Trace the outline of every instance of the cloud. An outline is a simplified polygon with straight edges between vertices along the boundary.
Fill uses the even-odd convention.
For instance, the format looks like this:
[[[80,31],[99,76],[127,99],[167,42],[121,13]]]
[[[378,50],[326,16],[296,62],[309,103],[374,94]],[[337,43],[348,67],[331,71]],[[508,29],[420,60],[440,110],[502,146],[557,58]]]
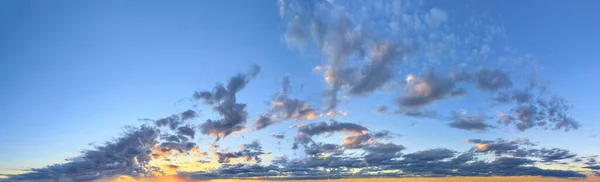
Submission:
[[[522,158],[506,157],[500,157],[491,163],[494,164],[501,168],[512,168],[516,166],[519,166],[527,164],[533,164],[534,162],[534,161],[527,159]]]
[[[186,124],[179,120],[179,115],[174,115],[167,119],[149,120],[153,123],[143,125],[139,127],[128,126],[122,136],[101,145],[94,146],[94,148],[89,150],[84,150],[80,156],[69,159],[64,163],[47,166],[42,168],[30,169],[30,172],[22,174],[9,176],[9,180],[20,181],[32,181],[36,180],[47,181],[55,180],[78,181],[90,181],[106,177],[110,177],[124,175],[135,177],[152,177],[163,172],[161,168],[151,165],[150,161],[157,158],[163,158],[176,155],[188,155],[198,152],[196,144],[186,141],[193,137],[193,132],[185,131],[186,125],[172,130],[173,123]],[[175,136],[176,139],[170,137],[172,142],[162,137],[159,133],[163,133],[167,136]],[[182,133],[182,136],[171,135],[168,133]]]
[[[593,170],[600,170],[600,166],[584,166],[586,167],[582,167],[585,168]]]
[[[462,92],[455,88],[456,81],[459,81],[463,78],[457,77],[453,74],[450,74],[445,76],[441,76],[432,71],[423,71],[419,76],[411,75],[406,76],[406,82],[404,94],[397,99],[396,102],[401,108],[416,108],[424,106],[432,103],[435,101],[454,96],[457,96],[452,92]]]
[[[507,154],[512,152],[518,149],[521,144],[526,145],[530,143],[528,142],[522,142],[521,140],[517,140],[509,141],[503,139],[499,139],[495,141],[488,140],[474,139],[470,139],[466,141],[468,142],[467,143],[477,144],[472,148],[477,152],[483,152],[481,153],[493,152],[497,155]]]
[[[313,46],[317,53],[322,54],[325,60],[325,65],[320,67],[324,69],[324,79],[330,86],[326,94],[329,97],[327,111],[336,109],[339,100],[338,95],[342,92],[354,96],[364,96],[382,87],[395,76],[394,67],[407,55],[416,49],[415,45],[409,41],[395,42],[385,40],[378,40],[372,36],[366,28],[364,29],[349,16],[339,12],[336,6],[332,6],[325,2],[308,3],[303,1],[286,2],[288,3],[280,3],[284,13],[283,19],[287,22],[287,29],[283,36],[285,42],[291,47],[299,47],[303,49]],[[436,10],[431,21],[438,21],[440,13]],[[350,60],[361,60],[360,64],[355,66],[350,64]]]
[[[346,133],[358,135],[368,131],[369,130],[365,127],[357,124],[352,123],[338,122],[334,120],[330,121],[332,122],[322,122],[306,125],[302,125],[298,128],[298,132],[310,136],[318,135],[327,133],[340,132],[346,132]]]
[[[393,112],[396,114],[400,114],[412,117],[423,118],[429,118],[438,119],[440,118],[439,114],[435,111],[434,110],[420,109],[400,109]]]
[[[401,155],[401,151],[407,148],[404,147],[404,146],[392,143],[373,143],[371,144],[365,145],[365,146],[361,148],[366,151],[366,153],[363,157],[366,163],[370,164],[374,164],[400,157]]]
[[[375,109],[375,113],[382,114],[387,112],[389,108],[387,106],[381,105],[379,106]]]
[[[432,8],[429,12],[429,13],[425,15],[425,22],[431,27],[435,28],[439,26],[443,23],[448,19],[447,14],[446,12],[440,9],[436,8]]]
[[[285,138],[285,135],[284,134],[280,134],[272,133],[271,136],[277,139],[281,139],[280,140]]]
[[[290,82],[288,73],[283,77],[282,86],[282,90],[276,94],[274,99],[271,102],[271,107],[268,112],[259,116],[254,122],[254,129],[257,130],[263,129],[269,126],[279,122],[282,120],[295,120],[300,121],[307,120],[311,120],[317,117],[318,113],[312,106],[307,104],[303,101],[295,98],[289,98],[288,94],[290,86]]]
[[[321,154],[327,154],[341,155],[346,149],[362,149],[367,152],[365,157],[373,159],[376,158],[389,158],[389,156],[396,156],[396,153],[382,153],[382,151],[388,150],[392,147],[396,147],[398,151],[404,149],[404,147],[400,145],[391,144],[382,144],[381,141],[389,140],[393,137],[391,132],[387,131],[371,132],[365,127],[357,124],[333,121],[329,122],[322,122],[305,125],[298,127],[298,133],[294,138],[294,144],[292,149],[304,148],[304,152],[308,155],[317,157]],[[313,136],[336,133],[334,132],[342,132],[350,134],[350,136],[345,136],[341,145],[317,142],[312,140]]]
[[[260,156],[267,154],[268,153],[263,152],[262,147],[262,145],[256,140],[251,143],[242,145],[240,151],[234,152],[221,152],[213,151],[213,154],[218,157],[217,158],[219,163],[230,163],[232,159],[239,159],[237,158],[247,161],[252,161],[258,163],[262,162]]]
[[[514,125],[520,131],[524,131],[534,127],[550,128],[550,129],[567,131],[577,129],[580,127],[579,122],[574,119],[568,114],[572,106],[568,105],[566,101],[562,98],[554,96],[548,97],[538,97],[535,101],[531,99],[514,99],[517,104],[511,111],[512,112],[506,114],[504,113],[498,115],[500,119],[500,123],[507,125]]]
[[[257,130],[263,129],[277,122],[272,114],[261,114],[254,122],[254,128]]]
[[[486,123],[486,117],[482,115],[467,116],[463,114],[460,114],[454,113],[452,117],[451,118],[453,121],[447,125],[451,126],[450,127],[464,130],[481,132],[485,131],[490,128],[494,128],[494,127]]]
[[[513,85],[512,84],[512,80],[511,82],[509,75],[503,71],[498,69],[494,69],[482,68],[477,71],[476,75],[477,85],[479,89],[486,91],[497,91],[504,88],[508,88]]]
[[[410,154],[408,154],[404,156],[404,160],[409,161],[426,161],[424,162],[431,161],[437,161],[445,159],[454,157],[454,156],[456,152],[448,149],[442,148],[435,148],[437,149],[432,149],[420,151]]]
[[[244,88],[248,82],[260,72],[260,66],[254,65],[248,74],[241,73],[231,78],[226,86],[220,83],[216,85],[212,91],[205,91],[195,92],[193,96],[198,100],[202,100],[208,105],[212,106],[213,110],[218,113],[223,118],[215,120],[209,119],[204,123],[200,125],[200,130],[202,134],[213,136],[216,141],[229,135],[234,132],[239,132],[244,130],[247,117],[246,104],[237,103],[236,94]]]

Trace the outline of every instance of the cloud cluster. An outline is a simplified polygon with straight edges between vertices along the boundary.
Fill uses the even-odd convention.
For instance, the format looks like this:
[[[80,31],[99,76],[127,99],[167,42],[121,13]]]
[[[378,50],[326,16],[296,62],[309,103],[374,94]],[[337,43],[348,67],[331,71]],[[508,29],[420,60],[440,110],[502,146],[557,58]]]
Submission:
[[[542,149],[534,148],[530,148],[537,145],[526,139],[519,139],[508,141],[509,140],[499,139],[494,141],[490,140],[473,139],[469,139],[466,143],[476,144],[473,148],[475,152],[480,153],[493,153],[497,156],[525,157],[538,159],[538,162],[553,163],[558,163],[567,159],[574,159],[577,155],[570,152],[569,150],[557,148],[540,148]]]
[[[287,73],[283,78],[281,91],[276,94],[274,99],[271,102],[271,107],[268,112],[260,115],[254,122],[254,129],[259,130],[263,129],[271,125],[279,122],[283,120],[295,120],[299,121],[306,120],[311,120],[317,117],[318,111],[300,99],[292,98],[288,96],[290,85],[289,75]]]
[[[451,126],[449,127],[465,130],[481,132],[485,131],[489,128],[495,128],[485,122],[487,118],[486,116],[480,115],[467,116],[466,113],[459,114],[457,113],[453,113],[453,115],[450,119],[453,121],[447,125]]]
[[[196,179],[211,179],[218,175],[227,178],[248,178],[271,179],[309,179],[330,179],[360,177],[412,177],[416,176],[429,177],[470,176],[537,176],[560,177],[584,177],[586,176],[575,171],[563,170],[555,170],[543,169],[532,166],[539,161],[521,157],[505,156],[499,156],[491,161],[477,159],[476,155],[473,151],[459,152],[444,148],[429,149],[403,155],[398,153],[405,148],[391,143],[386,144],[379,143],[362,148],[368,154],[359,156],[336,154],[325,156],[291,160],[286,157],[280,157],[274,160],[271,165],[263,166],[251,164],[226,166],[211,172],[200,172],[189,175]],[[487,141],[474,139],[470,142],[491,143],[497,143],[497,141]],[[527,141],[520,141],[525,145]]]
[[[313,48],[325,58],[324,72],[324,80],[331,86],[326,93],[329,97],[327,110],[334,110],[337,106],[340,92],[355,96],[364,96],[380,88],[390,81],[395,75],[395,68],[405,57],[416,49],[415,44],[409,41],[393,41],[374,37],[368,30],[364,29],[347,14],[336,11],[336,6],[325,2],[310,3],[305,1],[286,1],[279,4],[284,13],[283,17],[288,23],[286,32],[283,37],[286,43],[293,47],[299,47],[304,50],[307,46]],[[432,22],[440,23],[438,15],[432,18]],[[350,63],[356,59],[360,62],[357,66]]]
[[[238,103],[236,97],[237,92],[238,92],[245,88],[246,84],[260,72],[260,68],[258,65],[254,65],[249,73],[241,73],[231,78],[226,86],[220,83],[216,85],[212,91],[200,91],[194,93],[193,98],[204,101],[208,105],[212,106],[213,110],[219,114],[222,118],[217,120],[209,119],[204,123],[200,125],[200,130],[202,134],[214,136],[216,142],[217,141],[226,137],[235,132],[244,131],[247,118],[246,104]]]
[[[94,149],[82,151],[81,156],[67,160],[66,163],[51,165],[43,168],[31,169],[28,173],[10,176],[9,180],[14,180],[18,181],[23,180],[27,181],[36,180],[58,180],[89,181],[105,177],[124,175],[135,177],[151,177],[164,171],[161,168],[150,164],[150,161],[157,159],[163,159],[177,155],[201,155],[196,143],[190,141],[195,138],[195,130],[186,122],[193,119],[197,116],[196,112],[192,110],[188,110],[179,114],[175,114],[171,116],[156,120],[150,119],[143,119],[148,122],[139,127],[128,126],[122,136],[111,141],[100,145],[94,146]]]
[[[258,163],[262,162],[260,156],[267,154],[268,153],[263,152],[262,147],[262,145],[256,140],[251,143],[242,145],[240,151],[232,152],[219,152],[215,150],[214,149],[213,154],[218,157],[217,158],[219,163],[229,163],[233,159],[241,159],[246,161],[250,161]]]
[[[540,96],[534,99],[530,92],[515,91],[501,97],[505,102],[516,103],[515,107],[511,109],[509,113],[501,113],[498,115],[499,119],[499,123],[507,125],[512,125],[514,124],[519,131],[524,131],[534,127],[541,127],[547,129],[562,130],[567,131],[577,129],[581,126],[576,120],[569,115],[569,111],[572,107],[562,98],[555,96]]]
[[[439,75],[432,71],[425,71],[418,76],[410,75],[406,76],[406,82],[404,94],[397,99],[396,102],[401,108],[418,108],[446,98],[457,96],[464,94],[464,89],[456,88],[456,82],[466,79],[461,75],[457,75],[453,73],[446,75]]]

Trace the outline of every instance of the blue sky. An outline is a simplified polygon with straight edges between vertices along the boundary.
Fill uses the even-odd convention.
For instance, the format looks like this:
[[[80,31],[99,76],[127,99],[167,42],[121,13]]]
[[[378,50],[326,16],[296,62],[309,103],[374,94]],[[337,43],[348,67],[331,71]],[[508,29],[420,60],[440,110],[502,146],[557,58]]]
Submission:
[[[57,163],[80,154],[79,150],[92,148],[88,144],[108,141],[119,135],[125,125],[142,125],[140,118],[157,119],[187,110],[195,103],[189,99],[195,90],[210,90],[218,82],[225,82],[239,72],[245,72],[254,64],[260,65],[262,71],[237,96],[238,101],[247,104],[248,117],[247,126],[252,128],[252,121],[270,108],[268,103],[281,88],[281,79],[286,74],[290,74],[291,88],[290,95],[304,101],[324,114],[328,98],[322,94],[330,85],[324,80],[323,72],[313,71],[316,66],[328,66],[327,57],[309,42],[308,48],[300,50],[285,39],[290,19],[281,13],[277,2],[264,0],[245,3],[238,1],[179,1],[175,2],[109,1],[0,1],[0,101],[0,110],[4,115],[0,130],[0,170],[22,170]],[[417,7],[426,14],[432,9],[442,10],[447,18],[436,31],[414,33],[422,36],[434,33],[461,36],[474,29],[462,26],[473,19],[482,20],[476,27],[499,26],[504,34],[488,45],[493,49],[484,60],[470,61],[460,53],[471,53],[468,43],[452,45],[458,53],[455,58],[444,57],[429,65],[442,72],[460,63],[473,70],[483,67],[503,67],[519,85],[533,73],[541,80],[548,81],[550,92],[566,99],[573,108],[570,113],[582,126],[578,129],[567,132],[534,128],[520,132],[512,126],[501,126],[482,132],[469,131],[448,127],[449,119],[416,118],[398,114],[377,114],[373,111],[382,104],[393,110],[399,109],[393,100],[403,95],[402,85],[397,85],[410,74],[417,75],[424,69],[419,63],[401,67],[390,83],[364,96],[339,95],[344,99],[336,109],[349,115],[331,117],[339,121],[356,123],[366,126],[371,130],[389,130],[402,136],[391,140],[405,146],[407,152],[443,147],[464,152],[473,146],[464,141],[471,138],[496,139],[528,138],[541,146],[564,148],[582,156],[598,155],[598,139],[590,136],[600,134],[600,126],[597,121],[600,85],[597,81],[600,54],[597,50],[600,40],[598,14],[599,2],[589,0],[576,3],[564,1],[504,1],[500,2],[478,1],[426,1]],[[259,138],[265,150],[281,155],[303,156],[290,149],[296,130],[287,128],[299,121],[283,121],[266,129],[235,134],[218,142],[234,151],[240,145]],[[443,99],[425,107],[448,117],[452,111],[463,109],[470,115],[479,114],[493,117],[485,122],[496,126],[497,112],[509,110],[508,106],[489,108],[491,95],[476,89],[473,85],[464,85],[474,93],[463,97]],[[338,11],[349,11],[355,27],[360,22],[363,29],[372,28],[373,35],[379,39],[399,40],[403,35],[383,31],[394,19],[379,11],[368,11],[364,17],[350,5],[347,9],[329,8]],[[200,104],[200,117],[195,124],[220,117],[208,106]],[[207,151],[214,138],[202,134],[197,142]],[[514,59],[520,57],[527,63],[510,65],[497,60],[503,58]],[[287,138],[279,144],[269,134],[285,132]],[[336,143],[341,142],[340,136],[332,135],[321,140]],[[416,53],[415,60],[426,62],[427,53]],[[303,124],[320,122],[331,118],[324,116]],[[533,67],[542,69],[533,72]],[[369,6],[378,4],[366,2]]]

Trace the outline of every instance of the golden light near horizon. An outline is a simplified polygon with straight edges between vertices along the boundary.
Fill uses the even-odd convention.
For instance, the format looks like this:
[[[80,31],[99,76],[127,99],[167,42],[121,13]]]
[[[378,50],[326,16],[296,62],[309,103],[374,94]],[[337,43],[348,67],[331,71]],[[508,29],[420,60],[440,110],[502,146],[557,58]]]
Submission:
[[[368,178],[346,179],[335,179],[313,180],[263,180],[241,179],[204,180],[195,180],[187,179],[175,176],[165,176],[151,179],[136,179],[129,177],[121,177],[97,180],[94,182],[370,182],[374,181],[383,182],[600,182],[600,179],[596,177],[589,177],[585,179],[575,178],[555,178],[533,177],[458,177],[436,178]]]

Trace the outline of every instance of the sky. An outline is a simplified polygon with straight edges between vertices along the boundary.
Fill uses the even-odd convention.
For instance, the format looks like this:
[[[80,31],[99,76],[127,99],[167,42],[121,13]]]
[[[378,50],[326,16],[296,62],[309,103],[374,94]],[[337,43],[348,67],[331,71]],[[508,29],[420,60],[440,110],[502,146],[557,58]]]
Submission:
[[[176,174],[196,179],[213,179],[217,173],[227,178],[253,177],[303,179],[310,174],[316,178],[382,176],[528,176],[577,177],[597,172],[600,126],[597,122],[600,84],[596,84],[600,36],[600,23],[596,19],[600,2],[586,0],[575,3],[564,1],[430,1],[408,0],[356,1],[261,1],[250,2],[228,1],[179,1],[175,2],[109,1],[0,1],[0,101],[0,110],[4,116],[0,129],[0,174],[11,180],[49,179],[92,180],[121,175],[139,177]],[[430,166],[434,165],[454,169],[449,171]],[[493,170],[486,174],[476,168]]]

